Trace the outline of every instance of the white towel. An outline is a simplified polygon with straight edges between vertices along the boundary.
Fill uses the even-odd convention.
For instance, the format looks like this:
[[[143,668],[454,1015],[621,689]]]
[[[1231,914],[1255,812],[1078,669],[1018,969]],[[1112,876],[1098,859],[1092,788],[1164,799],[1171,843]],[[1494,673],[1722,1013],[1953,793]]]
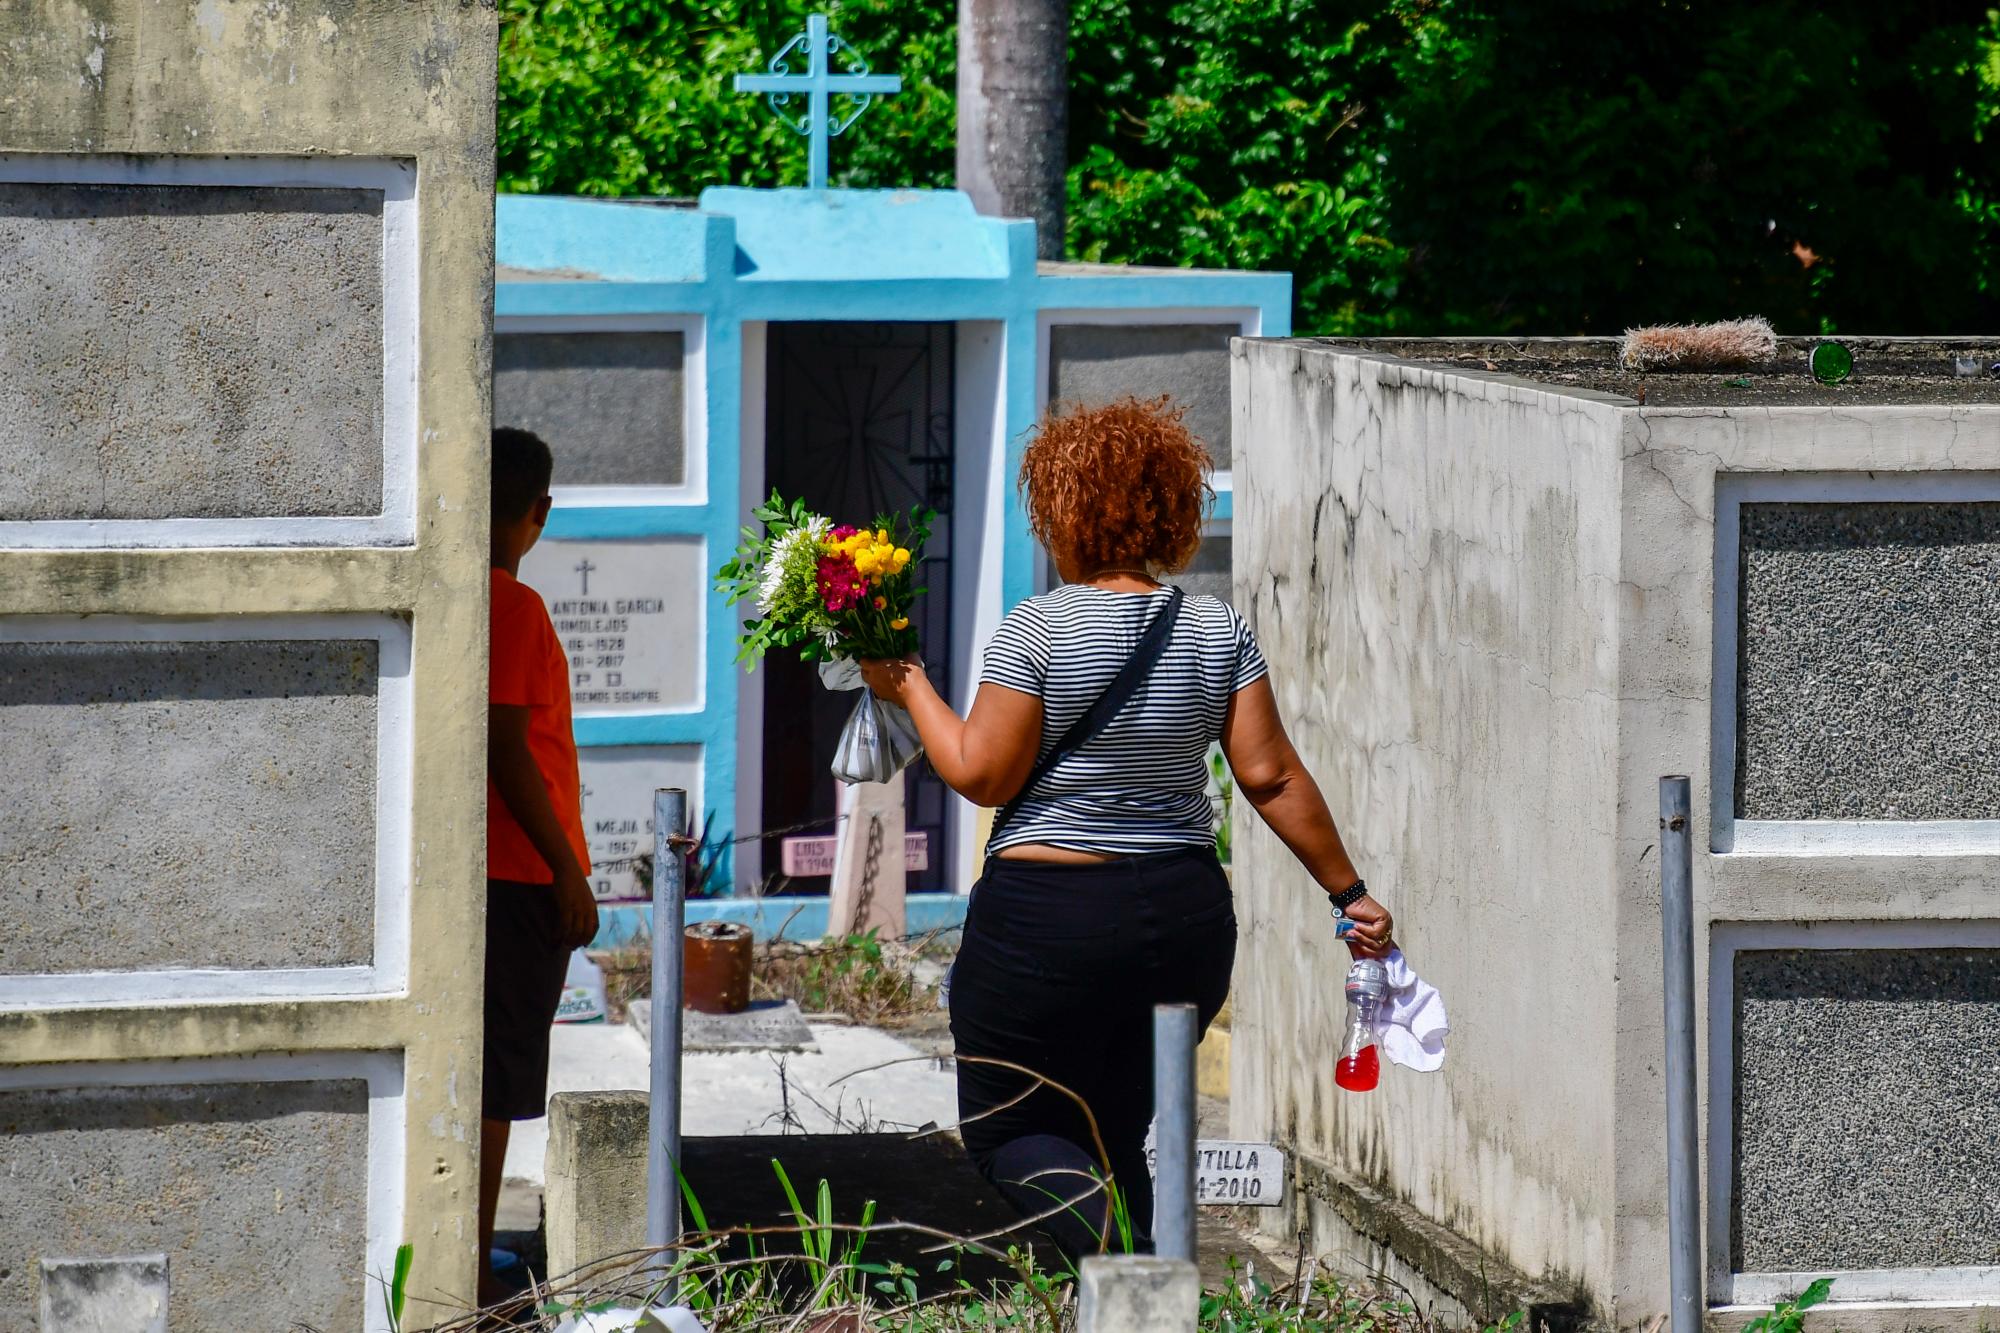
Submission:
[[[1389,992],[1387,1008],[1382,1017],[1380,1044],[1383,1052],[1394,1063],[1425,1073],[1439,1069],[1444,1061],[1444,1043],[1449,1030],[1444,1003],[1438,991],[1415,974],[1399,948],[1391,951],[1384,961]]]

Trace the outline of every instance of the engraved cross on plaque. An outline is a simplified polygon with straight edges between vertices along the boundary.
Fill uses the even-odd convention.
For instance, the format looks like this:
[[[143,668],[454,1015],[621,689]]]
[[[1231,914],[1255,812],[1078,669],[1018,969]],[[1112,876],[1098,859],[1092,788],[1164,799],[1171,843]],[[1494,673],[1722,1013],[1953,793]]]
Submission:
[[[582,581],[580,595],[588,597],[588,580],[589,574],[599,568],[586,558],[574,567],[574,572],[580,573]]]

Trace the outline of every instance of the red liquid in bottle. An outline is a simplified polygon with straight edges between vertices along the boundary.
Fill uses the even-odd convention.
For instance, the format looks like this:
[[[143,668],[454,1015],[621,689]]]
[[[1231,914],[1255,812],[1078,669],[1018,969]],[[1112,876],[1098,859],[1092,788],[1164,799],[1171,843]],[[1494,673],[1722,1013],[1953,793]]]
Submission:
[[[1374,1089],[1379,1082],[1380,1066],[1377,1046],[1371,1043],[1353,1057],[1339,1059],[1336,1065],[1335,1078],[1337,1085],[1352,1092],[1363,1092]]]

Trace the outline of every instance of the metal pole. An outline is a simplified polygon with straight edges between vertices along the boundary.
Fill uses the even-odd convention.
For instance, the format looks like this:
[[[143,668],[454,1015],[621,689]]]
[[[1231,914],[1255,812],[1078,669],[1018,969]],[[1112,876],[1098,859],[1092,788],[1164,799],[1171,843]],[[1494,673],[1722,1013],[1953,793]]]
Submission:
[[[647,1245],[659,1248],[669,1245],[679,1238],[680,1090],[681,1065],[685,864],[679,842],[687,826],[687,795],[682,789],[657,789],[653,809],[654,831],[649,1132],[648,1144]]]
[[[1194,1261],[1196,1252],[1195,1176],[1196,1132],[1195,1052],[1198,1024],[1197,1012],[1193,1004],[1156,1005],[1154,1027],[1154,1068],[1156,1157],[1153,1234],[1157,1258]]]
[[[1671,1333],[1699,1333],[1702,1325],[1696,1060],[1690,779],[1685,775],[1660,778],[1661,888],[1664,990]]]

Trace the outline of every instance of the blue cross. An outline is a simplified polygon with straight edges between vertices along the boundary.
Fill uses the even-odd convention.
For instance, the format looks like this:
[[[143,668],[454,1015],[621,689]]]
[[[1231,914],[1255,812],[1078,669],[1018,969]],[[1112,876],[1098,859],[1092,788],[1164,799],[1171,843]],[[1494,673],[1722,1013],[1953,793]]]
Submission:
[[[807,30],[795,36],[769,63],[769,74],[735,76],[735,91],[765,93],[771,106],[797,132],[809,137],[809,187],[816,190],[828,188],[828,140],[843,133],[867,107],[875,94],[899,93],[902,81],[896,75],[874,75],[841,39],[830,34],[825,15],[809,15]],[[834,94],[854,97],[859,104],[843,118],[833,118],[829,101]],[[784,106],[798,93],[806,94],[809,103],[804,117],[795,118]],[[843,52],[848,53],[849,73],[833,73],[833,57]],[[796,54],[806,57],[806,73],[792,74],[788,59]]]

